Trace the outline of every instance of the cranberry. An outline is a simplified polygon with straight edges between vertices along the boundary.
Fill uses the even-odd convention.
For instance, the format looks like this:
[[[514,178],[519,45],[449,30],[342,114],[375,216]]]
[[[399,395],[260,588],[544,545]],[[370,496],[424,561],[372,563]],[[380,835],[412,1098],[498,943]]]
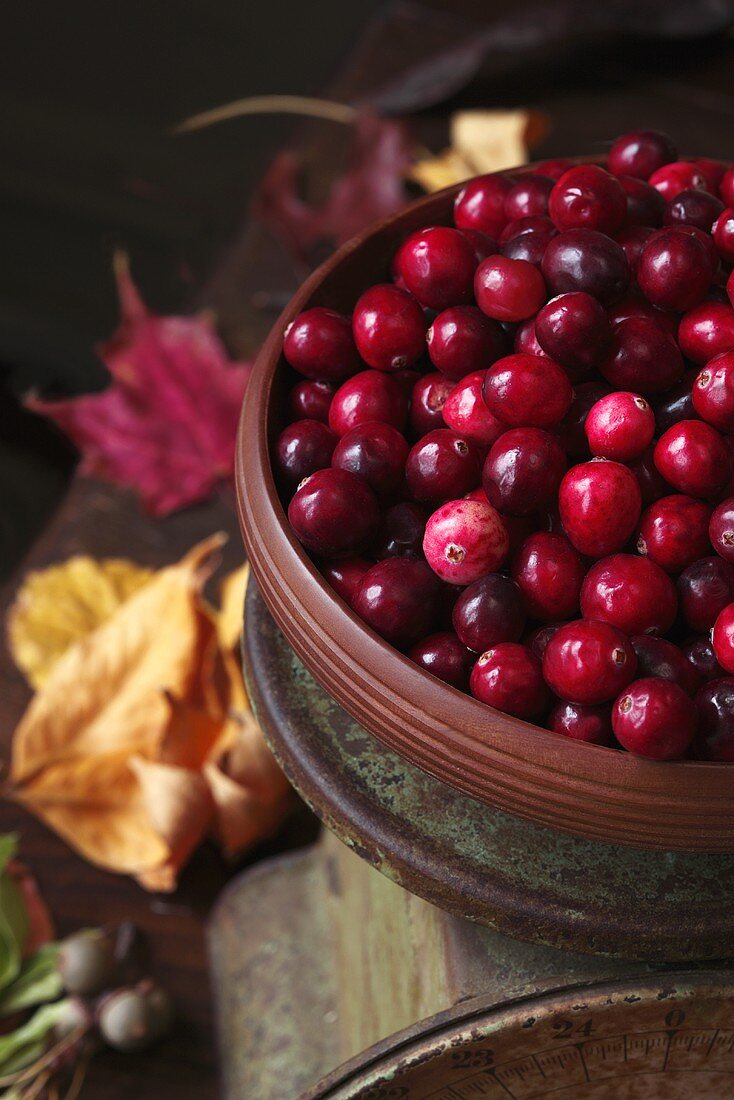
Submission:
[[[612,302],[624,294],[629,284],[630,272],[624,251],[619,244],[604,234],[588,229],[576,229],[560,233],[549,242],[542,260],[541,270],[551,294],[560,294],[575,291],[584,291],[605,304]]]
[[[474,281],[474,290],[478,306],[488,316],[500,321],[520,321],[536,313],[546,299],[546,291],[544,281],[537,267],[525,260],[508,258],[500,254],[488,258],[478,266]]]
[[[734,306],[734,269],[729,275],[727,282],[726,287],[727,296],[731,305]]]
[[[547,359],[529,355],[515,354],[499,360],[487,372],[484,383],[484,398],[491,413],[510,427],[548,427],[561,421],[571,405],[573,394],[568,377],[559,365]]]
[[[687,371],[676,385],[655,402],[656,434],[661,435],[675,424],[683,420],[692,420],[698,417],[693,405],[692,388],[698,373],[696,370]]]
[[[646,245],[657,230],[644,226],[631,224],[626,225],[615,234],[614,238],[623,249],[630,269],[635,270]]]
[[[454,387],[455,382],[440,372],[423,375],[415,384],[412,393],[410,412],[410,424],[413,431],[417,436],[422,436],[437,428],[444,427],[443,410],[444,404]]]
[[[466,585],[499,568],[507,557],[509,542],[507,531],[497,511],[487,502],[464,500],[451,500],[442,505],[429,518],[424,535],[423,549],[427,562],[439,577],[451,584]]]
[[[506,352],[506,336],[498,324],[486,316],[475,306],[464,305],[446,309],[435,318],[426,335],[426,341],[430,358],[435,367],[452,380],[459,380],[476,371],[485,369]]]
[[[396,261],[398,269],[407,288],[423,306],[436,310],[441,310],[471,301],[474,274],[477,264],[474,248],[462,233],[450,227],[434,226],[419,231],[411,235],[401,246]]]
[[[408,657],[422,668],[444,682],[462,691],[468,690],[472,656],[453,632],[447,631],[432,634],[418,642],[409,650]]]
[[[538,163],[535,167],[537,173],[555,180],[559,179],[572,165],[571,161],[565,158],[553,158]]]
[[[681,311],[690,309],[702,300],[712,281],[712,271],[708,253],[700,240],[680,226],[657,231],[650,239],[644,248],[636,269],[638,284],[643,293],[654,306]]]
[[[712,628],[720,612],[734,600],[734,566],[717,557],[708,557],[699,559],[687,567],[680,575],[677,582],[681,614],[687,625],[694,631],[703,632]],[[717,651],[717,659],[721,660]]]
[[[728,206],[734,206],[734,166],[730,166],[724,172],[719,185],[719,192],[722,199]]]
[[[291,420],[312,419],[328,423],[329,410],[333,396],[336,391],[335,387],[329,382],[310,380],[304,380],[296,385],[289,393],[289,412]]]
[[[514,556],[527,538],[538,529],[538,516],[515,516],[502,514],[501,518],[507,530],[509,541],[509,550],[510,556]]]
[[[697,710],[693,701],[678,684],[664,679],[649,677],[632,682],[615,702],[612,712],[613,729],[619,743],[630,752],[653,760],[669,760],[681,758],[692,741],[697,729]]]
[[[724,676],[724,671],[719,664],[716,658],[711,641],[709,637],[699,637],[691,640],[683,646],[682,651],[687,661],[691,664],[699,678],[705,681],[710,681]]]
[[[392,557],[377,563],[369,569],[357,586],[353,598],[353,610],[377,633],[397,647],[407,647],[429,633],[434,624],[437,612],[439,585],[431,571],[423,561],[409,558]]]
[[[568,455],[576,459],[585,459],[591,456],[585,431],[585,422],[591,408],[604,396],[610,393],[609,387],[603,382],[595,380],[577,385],[574,389],[574,395],[571,406],[566,416],[559,426],[559,438]]]
[[[369,486],[357,475],[343,470],[328,468],[316,472],[302,482],[291,501],[288,510],[289,521],[300,542],[314,554],[331,558],[354,555],[365,547],[377,526],[379,515],[376,498]]]
[[[426,321],[421,308],[413,297],[406,291],[387,282],[370,287],[357,301],[352,319],[352,328],[359,353],[367,364],[377,370],[392,371],[407,367],[418,359],[425,347]]]
[[[364,558],[348,558],[340,560],[327,562],[323,564],[323,574],[338,594],[351,606],[357,586],[373,563]]]
[[[524,639],[524,643],[527,644],[534,654],[542,661],[545,651],[550,640],[561,626],[561,623],[554,623],[541,625],[529,633]]]
[[[651,442],[655,431],[655,416],[648,402],[638,394],[624,391],[616,391],[601,398],[590,410],[585,423],[585,430],[592,455],[627,463],[640,456]]]
[[[505,432],[493,445],[485,461],[482,476],[484,490],[491,503],[501,511],[511,516],[527,516],[551,507],[566,469],[566,456],[559,442],[549,432],[533,428],[521,428]]]
[[[706,189],[713,194],[718,194],[722,180],[726,171],[726,165],[722,162],[718,160],[707,158],[694,158],[693,162],[699,169],[705,178],[706,184]]]
[[[652,173],[648,182],[661,193],[666,202],[670,202],[682,191],[691,189],[698,190],[705,190],[706,186],[705,177],[697,165],[691,162],[676,161],[666,164]]]
[[[732,459],[720,434],[709,424],[696,420],[684,420],[674,425],[663,434],[656,444],[654,456],[656,466],[667,482],[681,493],[708,498],[716,495],[726,484],[732,472]]]
[[[496,709],[525,720],[539,719],[546,711],[550,702],[550,695],[543,679],[540,660],[525,646],[511,641],[499,644],[484,652],[476,662],[470,676],[470,690],[476,698]]]
[[[674,225],[679,224],[692,225],[707,233],[711,232],[713,224],[724,209],[724,204],[713,195],[706,191],[689,189],[679,192],[666,206],[663,220],[665,225]]]
[[[639,484],[642,497],[642,506],[647,507],[670,493],[670,487],[660,475],[654,463],[654,446],[650,445],[640,457],[629,464]]]
[[[625,465],[605,460],[593,460],[572,467],[562,480],[559,491],[560,518],[571,542],[580,553],[596,558],[604,557],[622,548],[635,529],[641,511],[641,492],[635,476]]]
[[[365,480],[379,497],[393,494],[402,483],[409,447],[403,435],[390,425],[377,421],[360,424],[343,435],[335,447],[332,459],[332,466],[357,474]]]
[[[650,505],[643,514],[640,521],[637,549],[641,555],[645,555],[668,573],[677,573],[708,553],[710,548],[709,544],[708,529],[711,510],[708,505],[687,495],[676,494],[665,496]]]
[[[656,171],[677,158],[677,150],[665,133],[652,130],[639,130],[627,133],[616,139],[611,148],[608,157],[608,170],[618,176],[631,176],[646,180]]]
[[[284,340],[284,355],[289,364],[301,374],[312,379],[341,382],[359,369],[359,361],[354,342],[349,318],[329,309],[321,307],[314,307],[298,315],[286,330]]]
[[[602,168],[591,163],[572,167],[557,181],[550,195],[548,206],[549,215],[559,230],[588,229],[610,234],[620,227],[626,215],[626,196],[618,180]]]
[[[508,224],[502,234],[500,252],[508,259],[525,261],[539,268],[550,240],[557,235],[558,231],[549,218],[538,216],[519,219]]]
[[[280,433],[275,450],[275,463],[279,474],[288,486],[295,487],[305,478],[319,470],[330,465],[332,454],[337,442],[337,437],[325,424],[316,420],[304,419],[291,424]]]
[[[497,239],[504,227],[506,220],[504,209],[505,198],[513,186],[514,180],[507,176],[491,174],[477,177],[467,182],[457,195],[454,204],[454,218],[456,226],[461,229],[477,229]]]
[[[546,682],[560,698],[576,703],[595,705],[607,702],[617,696],[632,680],[636,671],[636,658],[630,641],[621,631],[607,623],[588,620],[577,620],[560,627],[549,641],[543,659],[543,672]]]
[[[560,701],[552,708],[547,725],[550,730],[576,740],[591,744],[607,746],[612,744],[613,738],[610,706],[592,706]]]
[[[524,632],[526,618],[522,595],[517,584],[502,574],[492,573],[471,583],[459,596],[453,608],[452,625],[462,643],[470,650],[480,653],[498,643],[518,641]]]
[[[520,177],[512,186],[505,197],[504,208],[505,215],[508,221],[524,217],[543,215],[547,214],[548,204],[548,198],[554,186],[554,181],[549,177],[532,173],[528,173]]]
[[[681,350],[686,357],[699,365],[704,365],[715,356],[721,353],[734,350],[734,311],[728,303],[705,301],[689,311],[682,317],[678,332],[678,338]]]
[[[384,513],[377,542],[374,549],[375,556],[379,560],[389,557],[421,557],[423,540],[428,513],[423,506],[410,502],[400,502],[389,507]]]
[[[699,690],[695,698],[699,716],[699,729],[695,744],[697,756],[702,759],[725,762],[734,762],[734,678],[725,677],[706,684]]]
[[[530,318],[518,325],[514,341],[513,349],[515,353],[533,355],[548,358],[538,342],[535,329],[535,318]]]
[[[709,536],[711,544],[718,555],[726,561],[734,564],[734,497],[729,497],[718,505],[711,516],[709,526]]]
[[[512,565],[512,575],[523,595],[528,612],[533,618],[551,622],[570,618],[578,613],[581,588],[584,577],[585,566],[581,556],[564,536],[556,533],[536,532],[526,539]]]
[[[734,674],[734,603],[730,603],[721,610],[716,619],[712,633],[712,641],[714,652],[719,663],[728,674]]]
[[[659,227],[662,223],[665,207],[665,202],[660,193],[653,187],[641,179],[631,176],[620,176],[619,182],[625,194],[627,223],[637,226],[652,228]]]
[[[531,235],[540,234],[548,240],[558,232],[550,218],[544,215],[531,215],[529,216],[521,216],[507,222],[498,240],[499,246],[504,246],[517,237]]]
[[[353,376],[338,389],[332,400],[329,412],[329,426],[339,437],[358,424],[376,420],[390,424],[399,430],[404,429],[408,408],[408,401],[399,384],[391,377],[375,370],[367,370]]]
[[[431,431],[415,444],[409,452],[405,469],[408,487],[413,499],[420,501],[439,501],[457,498],[468,492],[478,484],[481,461],[480,452],[473,444],[449,429],[444,428]]]
[[[497,253],[499,249],[498,243],[494,238],[479,230],[473,229],[460,229],[461,234],[468,240],[474,250],[475,257],[477,264],[480,263],[490,255]]]
[[[609,622],[628,635],[651,633],[665,634],[674,623],[677,611],[677,599],[675,587],[665,572],[650,559],[631,554],[616,554],[596,562],[588,572],[583,583],[580,600],[582,613],[585,618]]]
[[[699,416],[721,432],[730,433],[734,430],[734,351],[729,351],[718,355],[709,361],[699,374],[693,386],[692,397],[694,407]]]
[[[638,664],[638,674],[642,677],[655,677],[669,680],[676,683],[689,695],[693,695],[699,686],[701,678],[697,670],[676,645],[662,638],[649,634],[641,634],[631,638]]]
[[[680,225],[675,227],[680,233],[685,234],[697,241],[706,253],[709,260],[712,282],[718,275],[721,268],[720,258],[712,236],[696,227],[688,225]],[[709,298],[717,294],[717,286],[711,286],[705,295]]]
[[[610,323],[614,328],[622,321],[632,317],[644,319],[653,322],[664,331],[675,337],[678,329],[678,318],[674,312],[660,310],[653,306],[645,299],[630,293],[613,305],[607,308],[607,315]]]
[[[599,368],[604,377],[616,388],[648,395],[665,392],[680,379],[684,368],[683,359],[673,338],[652,321],[641,318],[631,317],[619,322],[614,329],[611,350],[602,361]]]
[[[422,375],[420,370],[415,367],[413,368],[402,368],[397,371],[391,372],[391,376],[399,385],[404,395],[410,400],[414,388],[417,382],[421,379]]]
[[[721,257],[728,266],[734,264],[734,209],[728,206],[718,217],[713,227],[713,240]]]
[[[611,341],[611,329],[603,307],[593,297],[583,292],[572,292],[555,297],[541,308],[535,320],[535,330],[539,344],[549,357],[562,365],[574,381],[581,381],[599,361],[604,354]]]
[[[505,425],[494,417],[483,400],[483,388],[485,371],[476,371],[457,383],[443,405],[443,417],[447,426],[478,446],[487,449],[506,430]]]

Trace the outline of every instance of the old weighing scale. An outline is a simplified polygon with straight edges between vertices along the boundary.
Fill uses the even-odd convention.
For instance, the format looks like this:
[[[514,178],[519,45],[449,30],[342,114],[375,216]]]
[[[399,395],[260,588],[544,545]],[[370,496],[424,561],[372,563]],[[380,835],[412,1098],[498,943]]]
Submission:
[[[351,720],[318,686],[273,624],[253,582],[247,596],[245,668],[257,716],[290,780],[327,826],[316,846],[257,865],[230,884],[214,913],[210,941],[228,1100],[459,1100],[555,1097],[559,1100],[734,1099],[734,969],[725,957],[734,955],[734,856],[650,852],[585,841],[539,827],[490,809],[402,761]]]

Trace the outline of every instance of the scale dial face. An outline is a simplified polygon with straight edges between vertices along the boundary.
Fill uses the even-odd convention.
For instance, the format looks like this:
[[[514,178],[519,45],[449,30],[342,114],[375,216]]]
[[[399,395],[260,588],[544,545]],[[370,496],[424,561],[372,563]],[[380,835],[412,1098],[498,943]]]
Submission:
[[[581,987],[486,1010],[474,1010],[427,1029],[422,1036],[416,1027],[398,1044],[380,1044],[323,1082],[310,1096],[315,1100],[522,1100],[550,1097],[554,1100],[723,1100],[734,1095],[734,974],[725,972],[718,977],[709,974],[657,975],[646,982],[618,983]]]

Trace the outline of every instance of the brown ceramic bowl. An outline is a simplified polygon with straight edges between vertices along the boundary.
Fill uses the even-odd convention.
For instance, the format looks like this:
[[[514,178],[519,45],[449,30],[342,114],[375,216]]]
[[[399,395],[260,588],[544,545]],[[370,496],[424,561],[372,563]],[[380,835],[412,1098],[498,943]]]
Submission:
[[[386,279],[391,254],[408,233],[427,224],[450,223],[455,187],[420,200],[343,246],[305,282],[275,324],[256,361],[241,419],[236,461],[239,513],[248,555],[268,608],[300,658],[329,693],[370,732],[396,753],[452,786],[492,806],[545,826],[588,838],[644,848],[708,852],[734,852],[734,765],[697,762],[656,763],[614,750],[579,743],[494,710],[448,686],[416,666],[363,624],[324,580],[291,531],[275,485],[269,450],[284,422],[282,412],[289,371],[281,353],[284,330],[300,311],[317,304],[350,313],[357,296],[370,284]]]

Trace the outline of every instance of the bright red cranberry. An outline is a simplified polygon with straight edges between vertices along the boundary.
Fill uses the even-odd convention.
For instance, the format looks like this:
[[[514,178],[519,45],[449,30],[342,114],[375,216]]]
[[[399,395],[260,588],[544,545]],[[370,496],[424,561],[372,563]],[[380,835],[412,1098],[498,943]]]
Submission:
[[[729,275],[726,286],[727,295],[731,305],[734,306],[734,269]]]
[[[550,640],[563,623],[554,623],[552,624],[544,624],[536,628],[524,637],[523,641],[542,662],[545,651]]]
[[[377,563],[369,569],[357,586],[353,598],[353,610],[375,631],[393,645],[402,648],[411,645],[431,631],[437,615],[439,585],[431,571],[423,561],[410,558],[391,557]]]
[[[391,284],[380,284],[370,288],[361,295],[355,306],[352,323],[355,341],[360,355],[369,366],[382,371],[397,371],[417,361],[425,347],[426,319],[417,301],[405,290]]]
[[[734,497],[729,497],[718,505],[711,515],[708,532],[711,544],[718,555],[727,562],[734,564]]]
[[[652,130],[640,130],[627,133],[616,139],[611,148],[608,157],[608,170],[618,176],[631,176],[646,180],[656,171],[677,158],[677,150],[666,134]]]
[[[666,202],[670,202],[683,190],[706,190],[706,179],[698,166],[691,162],[675,161],[666,164],[652,173],[648,182],[661,193]]]
[[[375,557],[379,560],[389,557],[421,557],[424,532],[429,513],[424,507],[412,502],[400,502],[388,508],[383,515],[377,542],[374,548]]]
[[[734,208],[727,207],[718,217],[713,227],[713,239],[720,256],[727,265],[734,265]]]
[[[711,510],[707,504],[690,496],[679,494],[663,496],[649,506],[641,517],[636,549],[669,573],[678,573],[710,551],[708,529]]]
[[[681,493],[707,498],[714,497],[726,484],[732,472],[732,461],[728,450],[721,436],[711,425],[699,420],[685,420],[674,425],[666,431],[656,444],[654,456],[656,466],[667,482]]]
[[[443,417],[447,426],[471,442],[484,449],[488,448],[506,429],[505,425],[493,416],[483,399],[483,386],[486,371],[478,371],[467,376],[457,383],[445,402],[443,408]]]
[[[466,585],[499,568],[506,559],[509,548],[508,534],[500,516],[488,502],[464,500],[449,500],[432,514],[427,522],[423,543],[423,549],[427,562],[441,579],[451,584]]]
[[[670,487],[660,474],[654,464],[654,445],[650,445],[640,457],[629,464],[640,486],[643,507],[647,507],[661,498],[670,494]]]
[[[692,397],[694,407],[699,416],[721,432],[730,433],[734,430],[734,351],[729,351],[718,355],[709,361],[699,374],[693,386]]]
[[[626,198],[626,212],[627,222],[636,226],[657,228],[662,224],[663,216],[665,209],[665,201],[657,190],[641,179],[630,176],[620,176],[619,181]]]
[[[696,420],[698,416],[693,405],[692,390],[698,371],[694,369],[686,372],[677,384],[661,396],[657,397],[654,404],[657,434],[661,435],[675,424],[683,420]]]
[[[438,314],[429,328],[426,337],[429,357],[436,368],[452,380],[459,380],[478,370],[484,370],[506,352],[507,337],[500,326],[474,306],[465,305],[449,308]]]
[[[677,582],[680,608],[683,620],[693,631],[704,632],[711,629],[721,611],[734,600],[734,566],[718,557],[706,557],[698,560],[687,567],[680,575]],[[717,652],[717,659],[721,660]]]
[[[506,225],[500,240],[500,250],[503,256],[515,260],[522,260],[540,268],[549,241],[557,235],[558,231],[549,218],[542,216],[532,216],[518,219]]]
[[[484,384],[484,398],[491,413],[509,427],[549,427],[561,421],[570,407],[573,395],[568,376],[560,366],[549,359],[520,354],[502,358],[487,371]]]
[[[493,445],[485,461],[482,474],[483,488],[490,502],[504,514],[511,516],[528,516],[550,508],[554,502],[562,479],[567,467],[566,456],[558,440],[548,432],[534,428],[518,428],[504,433]]]
[[[549,686],[562,699],[587,705],[596,705],[607,702],[614,698],[628,685],[635,675],[637,662],[632,646],[626,635],[608,623],[588,620],[577,620],[560,627],[549,641],[543,659],[543,674]]]
[[[678,231],[691,237],[697,241],[707,254],[709,260],[712,282],[718,277],[721,267],[720,258],[712,236],[694,226],[688,225],[680,225],[675,227]],[[706,293],[707,298],[713,298],[717,293],[717,286],[710,286]]]
[[[605,460],[594,460],[571,467],[562,480],[559,491],[559,507],[561,520],[570,540],[579,552],[593,558],[604,557],[621,549],[631,536],[637,524],[641,508],[641,494],[639,484],[629,468],[619,463]]]
[[[528,173],[518,178],[512,186],[505,197],[504,210],[508,222],[525,217],[546,215],[548,208],[548,199],[555,182],[549,177],[532,173]]]
[[[368,485],[357,475],[342,470],[327,468],[316,472],[302,482],[291,501],[288,510],[289,521],[300,542],[315,555],[331,558],[354,555],[366,546],[377,528],[379,512],[375,495]]]
[[[415,383],[412,393],[410,409],[410,425],[416,436],[423,436],[433,430],[444,426],[443,407],[455,384],[453,380],[439,372],[425,374]]]
[[[724,762],[734,762],[734,678],[725,677],[703,685],[695,697],[699,715],[699,727],[695,744],[697,757],[701,759]]]
[[[339,436],[361,423],[377,420],[389,424],[402,431],[407,418],[408,400],[399,384],[394,378],[376,370],[367,370],[355,375],[342,384],[333,397],[329,412],[329,427]]]
[[[480,263],[489,256],[499,252],[499,246],[496,240],[488,234],[475,229],[460,229],[461,234],[469,241],[473,248],[477,264]]]
[[[676,683],[689,695],[693,695],[700,685],[701,677],[696,669],[677,646],[663,638],[648,633],[631,637],[638,664],[638,676],[643,677],[655,677],[669,680]]]
[[[663,220],[665,225],[674,225],[679,224],[692,225],[707,233],[711,232],[713,224],[724,209],[724,204],[712,194],[702,190],[686,190],[678,193],[675,198],[669,201],[665,209]]]
[[[460,641],[453,632],[447,631],[432,634],[416,643],[408,652],[408,657],[425,670],[451,686],[463,691],[468,691],[469,677],[473,656]]]
[[[585,423],[585,429],[591,453],[596,456],[626,463],[640,456],[651,442],[655,431],[655,418],[652,408],[645,399],[638,394],[626,391],[615,391],[599,400],[590,410]]]
[[[546,532],[537,532],[527,537],[512,564],[512,575],[523,595],[528,612],[532,618],[550,622],[572,618],[579,611],[579,600],[585,569],[582,557],[562,534]]]
[[[722,199],[727,206],[734,206],[734,166],[731,166],[726,169],[721,178],[719,185],[719,193]]]
[[[719,663],[728,674],[734,674],[734,603],[730,603],[721,610],[716,619],[712,634],[712,641],[714,652]]]
[[[656,231],[652,228],[628,223],[615,233],[614,238],[623,249],[629,266],[632,271],[636,270],[637,265],[644,249],[650,239]]]
[[[406,287],[422,305],[431,309],[442,310],[452,306],[471,302],[474,274],[477,264],[474,248],[462,233],[451,227],[435,226],[418,231],[410,236],[400,248],[396,260],[397,265]]]
[[[712,281],[712,272],[708,253],[700,240],[681,227],[673,227],[657,231],[650,239],[644,248],[636,269],[637,281],[642,292],[652,304],[661,308],[682,311],[689,310],[703,299]]]
[[[546,295],[545,283],[537,267],[525,260],[511,259],[501,255],[488,257],[477,269],[474,281],[474,290],[478,306],[488,316],[500,321],[519,321],[534,315],[545,301]]]
[[[573,381],[582,381],[598,363],[611,343],[612,332],[605,311],[598,301],[585,292],[572,292],[555,297],[542,307],[535,318],[535,330],[539,344],[546,354],[565,368]]]
[[[612,711],[613,732],[622,746],[632,753],[654,760],[672,760],[682,757],[695,736],[698,718],[696,706],[693,701],[678,684],[668,680],[650,677],[637,680],[628,686],[616,701]]]
[[[481,465],[480,451],[470,442],[449,429],[444,428],[431,431],[415,444],[408,455],[405,471],[409,490],[414,499],[420,501],[433,501],[452,500],[464,495],[478,484]]]
[[[535,318],[530,318],[518,325],[515,336],[513,349],[515,353],[522,354],[534,355],[542,357],[547,357],[537,340],[535,328]]]
[[[552,158],[542,161],[535,165],[535,169],[537,173],[555,180],[559,179],[572,165],[571,161],[565,158]]]
[[[575,229],[560,233],[549,242],[544,254],[541,269],[550,293],[555,295],[582,290],[606,304],[621,298],[627,289],[630,278],[630,271],[624,251],[619,244],[606,235],[590,229]]]
[[[359,361],[352,334],[350,319],[332,310],[321,307],[314,307],[298,315],[286,330],[284,341],[284,355],[289,364],[300,373],[311,379],[340,382],[353,374],[359,369]]]
[[[351,606],[357,586],[373,563],[365,558],[348,558],[340,560],[327,562],[323,564],[323,575],[339,595]]]
[[[484,652],[476,662],[470,676],[470,690],[475,697],[493,708],[526,720],[540,719],[550,705],[550,694],[543,680],[540,661],[527,647],[518,643],[506,642],[497,645]]]
[[[701,680],[706,682],[720,678],[724,676],[724,671],[717,661],[710,638],[706,636],[691,639],[681,648],[686,660],[690,663]]]
[[[592,706],[560,701],[552,708],[547,724],[549,729],[570,738],[591,744],[607,746],[612,744],[613,736],[611,717],[611,710],[609,706]]]
[[[734,311],[728,303],[705,301],[689,311],[682,317],[678,332],[678,339],[681,350],[686,357],[698,365],[704,365],[715,356],[721,353],[734,350]]]
[[[296,385],[290,392],[288,401],[290,420],[314,419],[328,424],[329,408],[336,389],[334,385],[328,382],[312,380],[304,380]]]
[[[337,436],[321,421],[305,419],[295,422],[284,429],[278,438],[275,450],[275,464],[278,472],[285,483],[294,488],[304,479],[317,471],[329,466],[334,449],[337,443]]]
[[[375,421],[358,425],[341,437],[333,451],[332,466],[357,474],[363,478],[380,498],[395,492],[402,483],[409,446],[403,435],[390,425],[383,422]]]
[[[480,653],[501,642],[514,642],[520,639],[525,628],[526,616],[521,592],[516,583],[500,573],[492,573],[478,579],[461,592],[453,608],[452,625],[462,643],[473,652]]]
[[[584,617],[608,622],[629,635],[649,633],[665,634],[674,623],[677,611],[677,597],[675,587],[666,573],[650,559],[631,554],[615,554],[596,562],[586,575],[581,591],[581,610]]]
[[[636,295],[629,294],[606,309],[609,321],[613,328],[621,322],[631,317],[640,318],[653,322],[667,333],[675,337],[678,329],[678,317],[674,312],[660,310],[653,306],[646,299]]]
[[[454,205],[454,222],[459,229],[476,229],[488,234],[492,237],[498,238],[507,220],[504,211],[504,205],[506,196],[513,186],[514,180],[509,176],[491,174],[474,178],[465,184],[456,197]]]
[[[617,389],[630,390],[647,396],[667,391],[681,378],[684,368],[683,359],[674,339],[653,322],[642,318],[631,317],[619,322],[613,331],[612,343],[609,353],[601,362],[599,368],[604,377]]]
[[[720,186],[726,171],[726,166],[723,162],[714,159],[700,158],[694,158],[693,163],[697,166],[704,176],[706,183],[706,189],[713,194],[719,194]]]
[[[590,454],[585,429],[585,422],[591,408],[604,396],[610,393],[609,387],[603,382],[594,380],[574,386],[574,395],[570,409],[559,426],[558,437],[568,455],[576,460],[589,458]]]
[[[617,179],[601,167],[591,164],[573,166],[557,181],[550,195],[548,206],[549,215],[560,231],[584,228],[610,234],[620,227],[626,215],[626,196]]]

